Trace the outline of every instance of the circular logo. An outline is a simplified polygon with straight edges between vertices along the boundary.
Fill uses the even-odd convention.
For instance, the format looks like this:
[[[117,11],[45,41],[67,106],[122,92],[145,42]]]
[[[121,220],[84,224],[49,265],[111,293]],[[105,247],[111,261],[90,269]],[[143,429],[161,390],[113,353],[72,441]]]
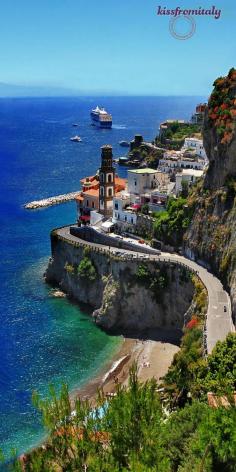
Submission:
[[[179,40],[186,40],[192,37],[194,34],[196,30],[196,25],[195,21],[192,16],[185,15],[181,15],[170,20],[169,27],[170,32],[173,37]]]

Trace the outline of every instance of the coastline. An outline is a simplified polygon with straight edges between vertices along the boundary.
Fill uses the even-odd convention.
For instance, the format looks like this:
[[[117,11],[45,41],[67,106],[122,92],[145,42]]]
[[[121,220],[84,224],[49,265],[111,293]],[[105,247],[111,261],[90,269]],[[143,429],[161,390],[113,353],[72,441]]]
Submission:
[[[103,390],[104,394],[108,396],[114,393],[118,383],[123,386],[128,386],[129,371],[133,363],[136,362],[138,370],[138,377],[141,383],[153,378],[159,383],[161,378],[166,374],[175,354],[179,349],[180,332],[174,331],[159,330],[150,337],[148,332],[143,338],[141,336],[133,337],[124,336],[122,344],[120,348],[114,355],[110,361],[99,371],[96,377],[92,379],[82,387],[74,390],[70,393],[72,401],[78,396],[83,400],[88,400],[93,404],[95,403],[98,390]]]

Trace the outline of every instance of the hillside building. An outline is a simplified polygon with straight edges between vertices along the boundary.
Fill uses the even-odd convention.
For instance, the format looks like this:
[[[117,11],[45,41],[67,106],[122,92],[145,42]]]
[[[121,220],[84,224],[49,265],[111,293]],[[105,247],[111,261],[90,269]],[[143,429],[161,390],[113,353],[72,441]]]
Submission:
[[[203,159],[207,159],[206,153],[204,148],[202,139],[195,138],[193,137],[188,137],[190,138],[185,138],[184,144],[182,149],[183,151],[187,149],[189,149],[195,151],[196,155],[197,156],[202,158]]]
[[[182,172],[177,173],[176,175],[175,192],[177,196],[181,193],[183,186],[182,187],[183,181],[187,183],[188,188],[192,186],[196,181],[197,180],[202,177],[203,173],[203,170],[189,169],[183,169]]]
[[[160,171],[168,173],[172,173],[173,171],[177,171],[180,169],[190,169],[203,170],[205,166],[205,160],[197,156],[195,151],[185,149],[180,151],[170,150],[166,151],[163,156],[159,161],[159,165],[158,167]]]
[[[147,169],[128,170],[128,186],[127,190],[122,192],[114,197],[113,204],[113,216],[112,221],[123,229],[132,231],[134,225],[136,225],[143,205],[147,205],[149,211],[163,211],[168,197],[173,190],[175,185],[174,183],[170,183],[168,175],[156,170],[145,168]]]

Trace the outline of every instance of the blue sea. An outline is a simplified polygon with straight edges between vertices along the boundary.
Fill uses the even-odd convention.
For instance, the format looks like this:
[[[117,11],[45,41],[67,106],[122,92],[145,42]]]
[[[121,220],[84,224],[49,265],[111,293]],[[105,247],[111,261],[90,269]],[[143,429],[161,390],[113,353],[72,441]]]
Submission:
[[[0,205],[1,227],[0,263],[0,446],[8,458],[13,446],[20,454],[38,443],[44,435],[39,416],[31,405],[32,390],[38,390],[43,396],[47,396],[48,386],[52,382],[58,390],[65,381],[71,390],[82,385],[97,374],[101,368],[120,346],[121,339],[107,335],[94,325],[87,310],[71,303],[66,299],[56,299],[50,296],[50,287],[44,283],[43,276],[50,253],[50,229],[75,222],[76,210],[74,202],[35,211],[26,211],[23,207],[24,203],[37,199],[78,190],[81,177],[95,173],[100,163],[100,147],[104,144],[113,144],[114,158],[124,154],[124,149],[119,146],[119,140],[131,140],[135,133],[141,133],[146,140],[152,140],[157,133],[160,122],[168,118],[188,119],[201,97],[140,97],[86,98],[76,98],[0,99]],[[105,107],[113,114],[113,127],[110,131],[91,127],[89,112],[98,104]],[[70,143],[70,137],[78,133],[82,138],[82,143]],[[116,168],[120,175],[125,177],[127,168]],[[71,127],[73,122],[80,123],[78,128]]]

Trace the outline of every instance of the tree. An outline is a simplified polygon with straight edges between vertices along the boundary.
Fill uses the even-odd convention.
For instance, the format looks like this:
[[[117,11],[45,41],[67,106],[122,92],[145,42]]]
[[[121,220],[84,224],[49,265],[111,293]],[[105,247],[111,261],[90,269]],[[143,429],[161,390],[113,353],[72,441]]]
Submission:
[[[78,267],[78,274],[81,279],[86,279],[90,281],[94,281],[95,280],[97,276],[97,272],[95,267],[90,259],[86,256],[81,261]]]
[[[141,209],[141,213],[147,215],[149,214],[149,205],[148,204],[144,204]]]
[[[223,342],[218,341],[215,347],[212,352],[212,354],[208,356],[208,370],[207,374],[203,380],[204,385],[206,390],[221,393],[232,393],[236,388],[236,333],[230,333],[227,337]]]

